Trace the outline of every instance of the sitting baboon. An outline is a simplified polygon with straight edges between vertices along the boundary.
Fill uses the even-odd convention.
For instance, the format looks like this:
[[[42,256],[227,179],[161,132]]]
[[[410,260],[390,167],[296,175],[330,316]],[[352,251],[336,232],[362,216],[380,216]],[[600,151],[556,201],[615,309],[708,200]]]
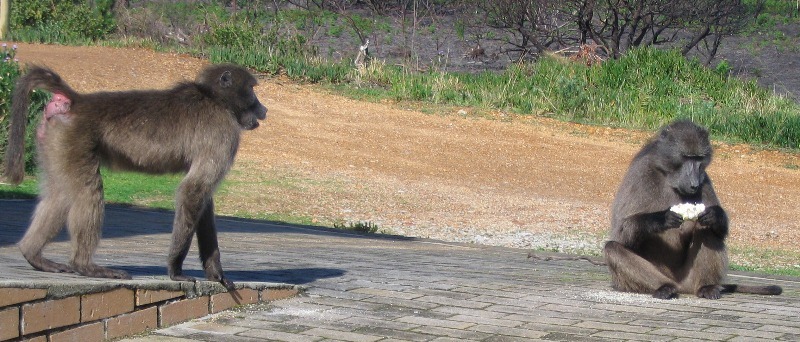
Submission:
[[[728,268],[727,254],[724,241],[728,233],[728,218],[718,199],[706,170],[712,159],[712,147],[705,129],[689,121],[677,121],[665,127],[648,143],[634,157],[613,202],[610,237],[603,250],[612,277],[612,285],[616,290],[641,293],[651,293],[655,298],[670,299],[681,293],[711,299],[719,299],[721,291],[780,295],[782,289],[777,286],[752,286],[720,285]],[[669,208],[682,203],[702,204],[706,208],[695,220],[686,219]]]
[[[31,224],[19,245],[23,255],[35,269],[51,272],[73,272],[92,277],[130,279],[129,274],[96,265],[92,260],[100,237],[104,210],[103,189],[100,168],[103,164],[113,170],[128,170],[156,174],[181,172],[186,174],[177,190],[172,240],[168,258],[168,275],[175,280],[194,280],[183,274],[182,265],[190,247],[193,235],[197,234],[200,256],[206,277],[232,289],[233,283],[223,276],[214,220],[213,193],[231,167],[238,148],[241,131],[255,129],[266,116],[267,109],[260,103],[253,90],[257,81],[246,69],[232,65],[214,65],[204,69],[194,82],[183,82],[168,90],[146,90],[81,94],[74,91],[54,71],[41,67],[32,67],[17,83],[13,96],[12,118],[5,173],[11,182],[19,183],[23,177],[24,136],[29,95],[33,89],[43,89],[57,94],[45,110],[43,115],[64,116],[65,120],[44,120],[37,146],[43,175],[40,199],[34,212]],[[72,255],[68,265],[55,262],[42,257],[43,248],[65,225],[69,228],[72,244]]]

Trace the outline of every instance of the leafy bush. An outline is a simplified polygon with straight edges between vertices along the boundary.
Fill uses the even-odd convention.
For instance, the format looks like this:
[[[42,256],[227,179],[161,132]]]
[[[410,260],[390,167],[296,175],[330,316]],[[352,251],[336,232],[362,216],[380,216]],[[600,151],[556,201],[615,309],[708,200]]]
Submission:
[[[16,45],[9,48],[4,42],[0,48],[0,88],[0,159],[4,159],[8,140],[8,132],[10,121],[10,104],[15,82],[21,74],[20,66],[14,57],[17,49]],[[48,96],[41,92],[35,92],[32,96],[31,109],[28,114],[28,123],[26,137],[25,158],[26,172],[33,172],[35,169],[35,134],[37,124],[44,106],[48,100]]]
[[[231,21],[212,28],[203,37],[204,42],[208,45],[212,46],[233,47],[241,49],[252,46],[262,46],[262,35],[259,29],[252,25],[246,22]]]
[[[15,1],[11,3],[9,38],[13,40],[50,43],[61,42],[71,42],[96,41],[104,38],[115,30],[116,26],[111,8],[114,0],[96,0],[93,7],[83,2],[65,1],[31,0],[29,1]]]

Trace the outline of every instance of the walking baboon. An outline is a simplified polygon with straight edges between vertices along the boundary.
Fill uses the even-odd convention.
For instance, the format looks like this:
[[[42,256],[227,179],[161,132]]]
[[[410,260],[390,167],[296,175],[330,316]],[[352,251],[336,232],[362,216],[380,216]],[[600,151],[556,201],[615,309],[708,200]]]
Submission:
[[[677,121],[665,127],[648,143],[634,157],[613,202],[610,238],[603,249],[611,275],[613,288],[622,291],[653,294],[656,298],[667,299],[675,297],[678,293],[693,294],[703,298],[719,299],[721,291],[780,295],[782,289],[777,286],[741,286],[720,284],[726,274],[728,263],[724,241],[728,233],[728,218],[718,199],[706,170],[712,159],[712,148],[705,129],[689,121]],[[702,204],[706,207],[695,220],[687,220],[669,208],[682,203]]]
[[[98,266],[92,261],[100,236],[104,206],[100,166],[105,165],[114,170],[128,170],[156,174],[182,172],[186,174],[177,190],[172,240],[168,258],[168,275],[175,280],[194,280],[183,274],[182,265],[190,247],[193,233],[197,235],[200,257],[207,278],[232,288],[233,283],[225,278],[222,270],[214,220],[213,193],[232,165],[238,146],[241,130],[254,130],[265,117],[267,109],[260,103],[253,90],[257,81],[247,70],[233,65],[216,65],[205,68],[194,82],[183,82],[168,90],[147,90],[80,94],[71,89],[54,71],[41,67],[32,67],[17,83],[13,96],[12,119],[6,162],[6,175],[12,183],[19,183],[23,176],[23,149],[29,93],[37,87],[55,93],[59,102],[45,108],[45,115],[64,115],[67,119],[47,121],[37,145],[43,176],[42,191],[29,228],[19,244],[22,254],[35,269],[52,272],[75,272],[85,276],[130,279],[126,272]],[[43,258],[42,250],[64,225],[68,227],[72,243],[72,255],[68,266]]]

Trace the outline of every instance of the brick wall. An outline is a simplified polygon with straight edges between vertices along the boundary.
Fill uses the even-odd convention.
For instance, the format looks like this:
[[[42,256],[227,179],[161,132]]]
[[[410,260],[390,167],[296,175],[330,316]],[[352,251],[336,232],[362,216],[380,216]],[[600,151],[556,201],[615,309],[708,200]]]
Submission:
[[[228,292],[218,284],[206,282],[190,283],[145,281],[102,285],[93,284],[46,285],[38,284],[0,284],[0,341],[24,338],[28,340],[48,342],[71,341],[102,341],[141,333],[153,329],[160,328],[229,309],[235,306],[284,299],[297,295],[303,289],[297,286],[262,283],[251,283],[237,284],[237,291]]]

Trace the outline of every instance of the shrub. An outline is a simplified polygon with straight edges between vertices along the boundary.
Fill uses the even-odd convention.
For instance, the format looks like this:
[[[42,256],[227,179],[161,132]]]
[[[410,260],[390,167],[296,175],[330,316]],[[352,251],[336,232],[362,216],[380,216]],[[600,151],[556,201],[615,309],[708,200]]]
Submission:
[[[259,29],[254,26],[244,22],[231,21],[211,28],[203,37],[203,41],[208,45],[213,46],[232,47],[242,49],[252,46],[262,46],[262,35]]]
[[[114,0],[98,0],[93,2],[94,6],[84,3],[68,1],[31,0],[29,1],[15,1],[11,3],[9,38],[13,40],[50,43],[96,41],[104,38],[115,30],[116,26],[111,8]]]

